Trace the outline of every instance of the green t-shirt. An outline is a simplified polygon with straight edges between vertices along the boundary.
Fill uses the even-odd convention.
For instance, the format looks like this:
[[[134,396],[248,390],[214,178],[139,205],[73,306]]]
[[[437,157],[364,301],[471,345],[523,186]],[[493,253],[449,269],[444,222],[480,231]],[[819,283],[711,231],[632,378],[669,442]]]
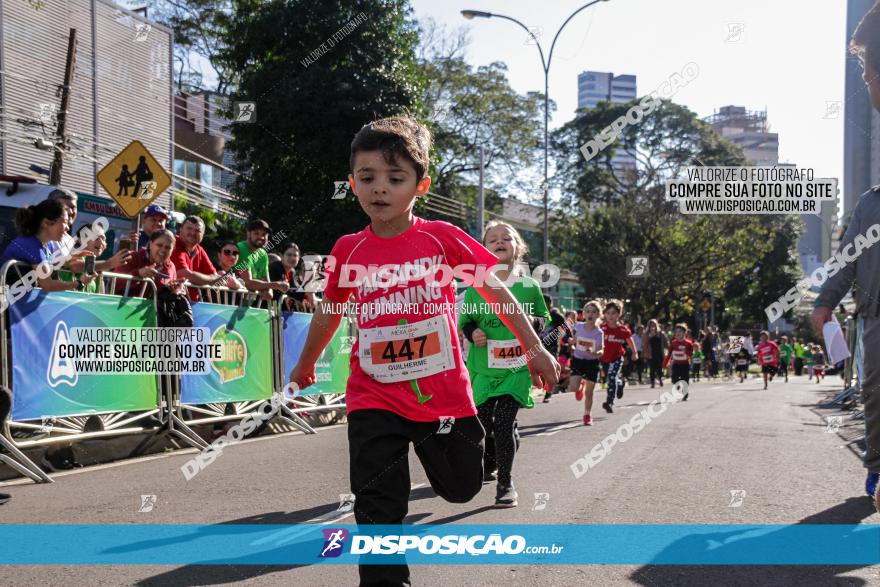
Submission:
[[[81,274],[76,272],[76,274],[69,270],[64,269],[59,271],[57,275],[59,280],[63,281],[72,282],[76,281]],[[101,277],[99,276],[86,285],[82,291],[84,293],[98,293],[98,281]]]
[[[799,343],[794,344],[794,349],[797,357],[802,359],[807,357],[807,350],[804,346]]]
[[[252,252],[247,241],[241,241],[237,244],[240,254],[240,261],[236,264],[235,269],[248,269],[252,279],[269,281],[269,270],[268,255],[265,249],[261,247]]]
[[[779,354],[781,362],[789,363],[791,357],[794,352],[794,348],[788,344],[779,344]]]
[[[692,362],[695,363],[702,363],[704,356],[701,350],[699,350],[695,345],[695,349],[692,356]]]
[[[517,337],[504,325],[489,305],[474,288],[469,288],[465,294],[459,318],[459,327],[474,322],[486,335],[488,340],[511,340]],[[520,304],[524,312],[533,316],[549,318],[550,314],[546,306],[541,289],[537,282],[529,277],[522,277],[508,289]],[[499,368],[489,368],[488,363],[488,346],[471,345],[466,365],[472,376],[476,373],[485,375],[502,377],[509,373],[527,370],[527,365],[513,369]]]

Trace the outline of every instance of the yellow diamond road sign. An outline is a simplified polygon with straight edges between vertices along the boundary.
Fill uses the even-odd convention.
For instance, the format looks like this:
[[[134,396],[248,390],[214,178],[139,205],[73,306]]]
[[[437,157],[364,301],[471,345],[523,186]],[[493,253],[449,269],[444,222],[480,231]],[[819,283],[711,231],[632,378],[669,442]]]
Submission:
[[[131,217],[136,216],[172,184],[172,179],[140,141],[133,141],[97,173],[96,179],[125,213]]]
[[[704,312],[708,311],[711,307],[711,301],[707,299],[703,299],[701,303],[701,307]]]

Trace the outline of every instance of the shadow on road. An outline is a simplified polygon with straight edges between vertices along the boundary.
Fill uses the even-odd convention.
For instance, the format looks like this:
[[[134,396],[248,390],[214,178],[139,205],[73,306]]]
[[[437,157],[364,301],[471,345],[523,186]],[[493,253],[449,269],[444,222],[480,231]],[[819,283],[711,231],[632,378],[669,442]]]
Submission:
[[[870,565],[670,565],[648,564],[633,572],[629,577],[637,584],[654,587],[658,585],[699,585],[788,586],[867,585],[865,580],[852,577],[841,577],[844,573],[863,568]],[[733,526],[731,531],[689,536],[670,545],[658,555],[657,560],[663,560],[665,553],[691,552],[698,554],[712,549],[716,551],[731,548],[760,551],[762,542],[776,542],[771,536],[795,526],[783,528],[773,534],[754,537],[745,536],[746,532],[738,530]],[[872,515],[875,511],[870,499],[866,497],[850,498],[842,503],[803,519],[797,524],[828,524],[855,525]],[[801,546],[793,542],[790,548],[797,549]]]

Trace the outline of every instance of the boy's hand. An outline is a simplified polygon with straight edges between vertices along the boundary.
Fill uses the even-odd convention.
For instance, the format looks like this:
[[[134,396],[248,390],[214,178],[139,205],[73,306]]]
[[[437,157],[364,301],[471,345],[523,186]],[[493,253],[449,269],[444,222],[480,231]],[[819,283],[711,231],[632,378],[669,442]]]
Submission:
[[[316,380],[314,364],[306,366],[298,362],[289,374],[289,382],[295,384],[300,390],[314,384]]]
[[[539,387],[547,391],[552,390],[558,382],[560,371],[560,366],[550,353],[542,348],[538,354],[528,362],[528,366],[534,386]]]
[[[472,339],[475,346],[482,347],[486,346],[487,342],[487,337],[484,331],[480,329],[475,329],[472,334]]]

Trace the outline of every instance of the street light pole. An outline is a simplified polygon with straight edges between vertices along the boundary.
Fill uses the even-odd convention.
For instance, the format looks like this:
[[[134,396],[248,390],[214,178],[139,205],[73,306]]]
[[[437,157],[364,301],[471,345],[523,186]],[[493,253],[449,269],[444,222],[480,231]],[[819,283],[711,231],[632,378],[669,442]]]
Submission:
[[[534,41],[538,49],[545,78],[544,105],[544,170],[543,193],[543,264],[549,263],[549,187],[548,178],[549,168],[548,164],[549,158],[549,70],[556,42],[561,32],[572,18],[585,9],[593,5],[607,0],[594,0],[579,8],[569,15],[557,31],[552,41],[549,53],[546,59],[541,45],[532,31],[524,24],[518,20],[508,16],[481,11],[469,10],[462,10],[461,14],[465,19],[482,18],[499,18],[513,22],[525,30]]]

